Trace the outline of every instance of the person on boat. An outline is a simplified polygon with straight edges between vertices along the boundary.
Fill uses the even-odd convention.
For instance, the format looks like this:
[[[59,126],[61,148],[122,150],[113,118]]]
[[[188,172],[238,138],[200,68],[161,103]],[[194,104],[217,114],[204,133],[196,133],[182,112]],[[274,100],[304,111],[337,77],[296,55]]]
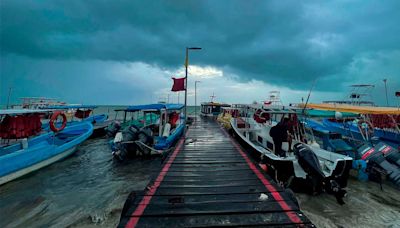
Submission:
[[[271,128],[270,132],[270,136],[273,138],[275,154],[278,156],[282,157],[286,157],[286,153],[282,148],[282,143],[284,142],[288,142],[289,144],[289,150],[290,152],[291,144],[291,136],[289,132],[288,133],[289,120],[290,119],[285,117],[278,124]]]

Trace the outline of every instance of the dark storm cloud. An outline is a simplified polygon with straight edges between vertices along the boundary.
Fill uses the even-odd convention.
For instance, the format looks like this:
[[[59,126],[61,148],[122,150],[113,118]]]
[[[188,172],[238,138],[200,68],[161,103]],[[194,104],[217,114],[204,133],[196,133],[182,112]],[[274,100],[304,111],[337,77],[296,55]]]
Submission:
[[[127,61],[140,61],[168,68],[175,68],[183,65],[184,47],[194,45],[204,47],[204,52],[193,54],[193,61],[205,65],[213,65],[233,72],[243,80],[258,79],[270,83],[297,89],[309,88],[311,80],[318,77],[320,90],[336,90],[346,83],[353,82],[356,75],[349,75],[355,63],[375,52],[390,56],[393,52],[400,49],[400,15],[397,11],[400,7],[400,1],[338,1],[334,2],[294,1],[28,1],[4,0],[1,3],[1,55],[16,54],[32,58],[55,59],[77,59]],[[382,67],[371,73],[377,79],[379,74],[384,74],[385,62]],[[398,84],[399,79],[392,75]],[[396,62],[400,59],[389,59]]]

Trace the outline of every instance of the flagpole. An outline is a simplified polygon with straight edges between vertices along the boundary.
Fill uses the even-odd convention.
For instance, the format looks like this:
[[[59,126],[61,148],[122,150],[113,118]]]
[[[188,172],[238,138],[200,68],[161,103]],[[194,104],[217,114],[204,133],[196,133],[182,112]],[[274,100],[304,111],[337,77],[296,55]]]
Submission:
[[[189,54],[189,50],[201,50],[201,48],[197,47],[186,47],[186,51],[185,66],[185,104],[184,102],[185,106],[184,110],[185,116],[185,124],[186,124],[188,116],[187,113],[187,94],[188,78],[188,74]],[[186,133],[186,126],[184,129],[184,133]]]

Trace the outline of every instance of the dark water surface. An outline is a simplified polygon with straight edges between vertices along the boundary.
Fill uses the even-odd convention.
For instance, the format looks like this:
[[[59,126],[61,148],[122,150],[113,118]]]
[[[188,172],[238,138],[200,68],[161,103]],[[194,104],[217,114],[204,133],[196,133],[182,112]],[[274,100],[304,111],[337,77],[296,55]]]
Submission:
[[[317,196],[312,196],[304,194],[297,194],[302,210],[317,227],[389,227],[396,228],[400,227],[400,191],[391,187],[384,183],[381,191],[379,184],[372,182],[361,182],[353,178],[349,180],[347,191],[349,192],[345,200],[346,204],[342,206],[336,203],[335,197],[324,194]]]
[[[143,190],[153,174],[152,170],[158,170],[161,163],[159,158],[148,160],[135,160],[127,164],[116,163],[112,159],[107,139],[90,139],[83,143],[74,155],[68,158],[15,181],[10,182],[0,187],[0,227],[45,227],[49,226],[58,227],[74,226],[81,227],[93,226],[114,227],[118,224],[120,214],[127,195],[134,190]]]

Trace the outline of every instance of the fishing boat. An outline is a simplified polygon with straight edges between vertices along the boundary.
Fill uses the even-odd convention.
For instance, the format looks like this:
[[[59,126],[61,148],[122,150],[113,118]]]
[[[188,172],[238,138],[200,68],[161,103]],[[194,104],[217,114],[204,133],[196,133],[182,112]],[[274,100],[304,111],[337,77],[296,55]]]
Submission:
[[[66,105],[66,102],[60,101],[59,102],[56,98],[40,97],[22,97],[20,98],[21,102],[22,103],[18,104],[11,105],[12,110],[13,109],[44,109],[49,106],[60,105]]]
[[[312,119],[304,119],[305,127],[311,129],[311,133],[315,138],[317,143],[323,148],[330,151],[341,154],[344,154],[353,158],[353,164],[352,168],[354,169],[359,180],[372,180],[382,182],[382,176],[386,177],[386,179],[390,181],[398,187],[400,187],[400,152],[389,145],[382,142],[378,142],[375,144],[347,137],[335,132],[331,132],[323,123]]]
[[[130,121],[131,124],[117,133],[111,144],[112,153],[115,158],[122,161],[139,155],[149,156],[153,154],[162,154],[169,151],[169,150],[181,136],[186,126],[184,116],[180,114],[185,105],[180,104],[161,104],[153,104],[130,106],[124,110],[124,122]],[[133,122],[134,117],[142,116],[142,122],[138,125]],[[131,115],[131,120],[127,119],[129,112]],[[149,119],[148,116],[151,117],[149,122],[145,121]]]
[[[127,112],[126,109],[115,109],[114,111],[115,113],[114,120],[107,126],[106,131],[106,135],[110,138],[114,138],[117,133],[122,129],[124,129],[132,125],[134,125],[140,128],[151,124],[157,121],[158,121],[159,117],[156,113],[150,112],[145,115],[139,115],[142,113],[138,112]],[[122,117],[119,116],[122,111]]]
[[[94,138],[103,136],[106,134],[106,130],[107,126],[111,123],[111,120],[108,120],[108,114],[94,114],[94,110],[98,107],[93,105],[69,105],[65,104],[63,105],[54,105],[46,106],[46,109],[64,110],[67,115],[67,120],[69,116],[69,119],[66,125],[72,125],[77,124],[81,122],[91,122],[93,125],[93,132],[90,138]],[[49,127],[45,123],[43,127]]]
[[[211,101],[209,102],[205,102],[201,103],[201,111],[200,115],[204,117],[209,117],[218,118],[216,117],[220,114],[223,107],[231,107],[229,106],[231,105],[222,103],[214,102],[213,100],[215,97],[214,93],[211,97]]]
[[[357,139],[357,140],[368,141],[375,140],[382,141],[394,147],[400,147],[400,109],[391,107],[363,106],[358,106],[343,104],[330,104],[326,103],[324,104],[308,104],[307,107],[317,110],[326,110],[330,111],[356,113],[360,116],[356,118],[325,118],[322,122],[330,131],[339,133],[345,136]]]
[[[1,185],[65,158],[70,155],[75,151],[79,144],[86,140],[93,133],[93,125],[89,122],[83,122],[69,126],[64,121],[61,125],[54,122],[58,117],[64,114],[57,110],[24,109],[20,110],[12,109],[8,110],[0,110],[0,115],[1,119],[0,126],[0,185]],[[41,125],[41,117],[48,115],[52,114],[52,121],[50,123],[52,131],[44,131]]]
[[[344,189],[347,185],[347,180],[349,176],[349,171],[352,165],[352,158],[348,156],[330,152],[320,148],[314,139],[309,139],[304,132],[304,128],[298,119],[298,110],[293,107],[276,106],[253,104],[246,109],[248,112],[245,116],[231,119],[231,124],[235,135],[243,145],[249,148],[257,154],[261,156],[260,160],[265,166],[266,171],[279,183],[296,191],[305,191],[314,194],[325,192],[331,193],[335,196],[339,203],[344,203],[342,199],[346,192]],[[272,136],[273,127],[287,118],[287,128],[292,136],[292,144],[283,141],[281,149],[285,152],[286,156],[282,157],[274,153],[276,150]]]

